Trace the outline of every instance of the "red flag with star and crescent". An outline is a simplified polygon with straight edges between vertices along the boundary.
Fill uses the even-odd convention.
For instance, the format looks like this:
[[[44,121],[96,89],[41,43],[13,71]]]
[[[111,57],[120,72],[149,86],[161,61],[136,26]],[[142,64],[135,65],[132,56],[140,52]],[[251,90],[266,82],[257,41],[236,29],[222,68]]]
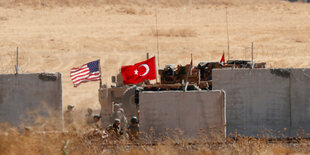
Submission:
[[[144,81],[145,80],[151,80],[156,79],[156,72],[155,61],[155,57],[153,57],[145,61],[134,64],[135,65],[123,66],[121,68],[121,72],[124,80],[123,83],[126,84],[136,84]]]

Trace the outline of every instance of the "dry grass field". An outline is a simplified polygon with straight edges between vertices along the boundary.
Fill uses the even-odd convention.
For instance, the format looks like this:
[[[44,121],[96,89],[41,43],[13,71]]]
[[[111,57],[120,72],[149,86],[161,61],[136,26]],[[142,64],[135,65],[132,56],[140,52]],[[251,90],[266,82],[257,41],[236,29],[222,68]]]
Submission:
[[[167,64],[186,64],[190,62],[190,54],[193,54],[194,64],[204,61],[219,61],[224,50],[227,60],[227,39],[226,8],[228,20],[228,29],[230,40],[230,59],[251,59],[251,42],[254,42],[254,57],[257,62],[267,62],[267,67],[288,67],[305,68],[310,67],[310,4],[299,3],[291,3],[279,0],[157,0],[52,0],[0,0],[0,74],[8,74],[15,73],[14,64],[15,66],[16,47],[19,47],[20,57],[20,73],[47,72],[61,72],[63,80],[63,103],[64,107],[69,104],[75,105],[76,109],[84,111],[88,107],[99,108],[97,93],[100,82],[90,82],[74,88],[69,76],[71,67],[77,67],[93,60],[100,59],[104,83],[111,84],[111,76],[118,73],[122,65],[128,65],[144,60],[147,52],[152,56],[157,54],[156,19],[157,15],[160,68]],[[198,147],[182,147],[171,145],[160,145],[152,147],[131,147],[127,150],[123,148],[118,154],[122,154],[129,150],[133,154],[180,154],[184,153],[195,154],[252,154],[280,154],[309,152],[309,141],[303,141],[297,146],[279,142],[270,144],[266,142],[242,140],[221,145],[205,145]],[[32,154],[51,154],[60,153],[66,142],[60,135],[54,136],[40,136],[33,138],[29,138],[14,132],[0,139],[0,154],[23,154],[25,149]],[[72,138],[73,144],[82,148],[82,153],[73,147],[73,154],[90,154],[89,150],[84,143],[78,143],[79,138]]]
[[[100,59],[104,83],[111,84],[111,76],[118,73],[122,65],[127,65],[144,60],[147,51],[152,55],[157,54],[156,21],[155,15],[157,11],[158,23],[160,68],[166,64],[185,64],[190,62],[190,53],[193,53],[194,64],[203,61],[219,61],[224,50],[227,55],[226,7],[228,14],[228,28],[230,40],[230,59],[251,59],[251,42],[254,42],[254,57],[257,62],[266,61],[268,67],[310,67],[310,4],[294,3],[277,0],[263,0],[259,1],[249,0],[245,2],[241,0],[210,0],[204,1],[200,0],[154,1],[149,0],[131,1],[68,0],[60,1],[34,0],[16,0],[8,1],[0,0],[0,73],[14,73],[16,47],[19,47],[20,55],[20,65],[21,73],[46,72],[61,72],[63,77],[63,105],[74,104],[78,110],[88,107],[99,108],[97,97],[97,90],[100,84],[96,82],[83,84],[77,88],[73,87],[69,74],[71,68],[76,67],[93,60]]]
[[[235,139],[229,138],[225,139],[221,139],[201,133],[198,139],[190,140],[180,137],[176,137],[172,136],[173,138],[164,137],[164,139],[159,141],[153,141],[151,137],[147,137],[136,144],[124,139],[117,141],[100,139],[102,138],[95,136],[89,136],[84,130],[80,130],[64,133],[59,133],[27,132],[22,134],[18,131],[14,129],[0,129],[0,154],[6,155],[11,154],[61,154],[65,155],[70,154],[116,154],[121,155],[125,154],[136,155],[152,154],[156,155],[185,154],[195,155],[202,154],[212,155],[223,154],[231,154],[236,155],[240,154],[279,155],[289,155],[287,154],[301,155],[310,153],[310,141],[305,139],[298,138],[290,141],[284,140],[286,139],[280,140],[275,139],[271,142],[269,139],[261,138],[256,139],[247,137],[243,138],[239,136]]]

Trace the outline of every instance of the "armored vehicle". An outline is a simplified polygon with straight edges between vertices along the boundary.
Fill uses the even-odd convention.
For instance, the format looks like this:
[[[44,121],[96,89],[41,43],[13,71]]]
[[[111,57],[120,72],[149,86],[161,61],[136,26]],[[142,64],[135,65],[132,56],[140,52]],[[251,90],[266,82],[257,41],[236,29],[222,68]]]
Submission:
[[[217,68],[265,68],[266,63],[256,63],[252,64],[251,61],[237,60],[229,60],[226,64],[222,64],[218,62],[200,62],[197,66],[193,66],[189,64],[184,66],[180,65],[166,65],[165,68],[158,70],[160,82],[151,85],[149,81],[145,81],[136,85],[123,85],[123,79],[121,73],[116,76],[111,77],[114,84],[109,88],[106,86],[102,86],[99,90],[99,99],[101,106],[101,112],[105,117],[108,121],[111,117],[113,112],[113,107],[114,103],[119,103],[123,107],[128,118],[138,115],[139,99],[139,91],[154,91],[177,90],[182,90],[186,91],[195,90],[212,90],[212,69]]]

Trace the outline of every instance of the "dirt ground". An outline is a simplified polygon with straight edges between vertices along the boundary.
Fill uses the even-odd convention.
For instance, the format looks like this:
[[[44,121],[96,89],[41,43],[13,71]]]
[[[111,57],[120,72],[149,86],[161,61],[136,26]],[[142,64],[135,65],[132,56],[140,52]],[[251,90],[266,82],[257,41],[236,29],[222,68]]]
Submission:
[[[159,4],[145,0],[138,4],[121,1],[113,3],[93,3],[89,6],[87,2],[75,4],[68,0],[63,4],[51,4],[44,1],[12,1],[8,2],[0,0],[0,74],[15,73],[15,65],[16,47],[19,47],[20,73],[47,72],[61,72],[63,80],[63,106],[70,104],[75,105],[77,109],[83,110],[88,107],[99,108],[98,95],[99,82],[91,82],[82,84],[78,88],[74,88],[69,75],[72,68],[100,58],[103,82],[111,85],[111,76],[118,73],[122,65],[128,65],[144,60],[148,51],[152,57],[157,54],[156,19],[157,15],[159,62],[161,68],[166,64],[185,64],[190,63],[190,54],[193,54],[194,64],[204,61],[219,61],[223,52],[228,60],[227,43],[227,27],[228,27],[230,46],[229,59],[251,59],[251,42],[254,42],[254,58],[256,62],[267,62],[267,67],[292,67],[303,68],[310,67],[310,4],[298,3],[290,3],[285,1],[259,2],[248,1],[246,4],[239,1],[207,1],[203,3],[192,1],[183,1],[179,0],[177,5],[172,5],[172,0]],[[228,21],[226,24],[226,7]]]

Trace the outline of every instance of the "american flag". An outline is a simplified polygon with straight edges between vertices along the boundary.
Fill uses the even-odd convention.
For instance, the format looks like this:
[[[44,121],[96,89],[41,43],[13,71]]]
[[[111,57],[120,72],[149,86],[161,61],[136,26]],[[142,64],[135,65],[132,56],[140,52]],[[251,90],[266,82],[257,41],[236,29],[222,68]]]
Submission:
[[[79,84],[84,83],[90,81],[97,81],[101,79],[101,77],[99,67],[99,60],[95,60],[97,61],[90,62],[81,66],[82,67],[76,68],[72,68],[71,71],[70,75],[72,82],[73,80],[74,87],[77,87]]]

